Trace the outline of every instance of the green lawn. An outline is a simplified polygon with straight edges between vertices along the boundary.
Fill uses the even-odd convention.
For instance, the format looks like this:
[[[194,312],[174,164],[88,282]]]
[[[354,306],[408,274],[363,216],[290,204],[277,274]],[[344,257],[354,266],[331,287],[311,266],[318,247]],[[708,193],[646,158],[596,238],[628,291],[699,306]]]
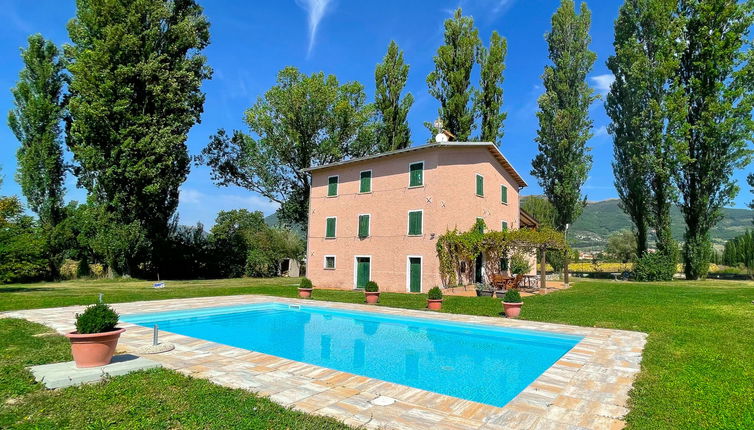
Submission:
[[[643,369],[634,386],[627,420],[631,429],[754,428],[754,283],[725,281],[683,282],[652,284],[581,280],[573,288],[545,296],[526,297],[522,317],[527,319],[590,326],[644,331],[650,333],[642,364]],[[335,422],[287,411],[243,391],[225,389],[164,370],[130,375],[100,385],[50,392],[37,389],[25,375],[18,377],[18,370],[25,365],[59,360],[68,356],[65,340],[55,336],[32,337],[31,333],[41,330],[40,326],[18,321],[0,320],[1,396],[16,399],[17,404],[0,406],[0,426],[58,427],[71,423],[91,423],[93,428],[111,425],[127,428],[151,427],[164,422],[166,427],[202,428],[223,427],[298,428],[336,426]],[[295,280],[281,278],[269,280],[236,280],[170,282],[165,290],[152,290],[146,281],[85,281],[0,287],[0,310],[46,307],[92,303],[101,291],[109,302],[236,294],[262,294],[291,297],[296,295]],[[447,297],[443,312],[499,316],[501,309],[499,301],[488,298]],[[426,296],[383,293],[380,305],[416,309],[424,308]],[[315,299],[358,303],[364,301],[361,292],[314,290]],[[87,399],[109,412],[99,415],[88,404]],[[152,409],[150,398],[160,399]],[[255,407],[261,412],[247,416]],[[131,400],[120,401],[122,394]]]

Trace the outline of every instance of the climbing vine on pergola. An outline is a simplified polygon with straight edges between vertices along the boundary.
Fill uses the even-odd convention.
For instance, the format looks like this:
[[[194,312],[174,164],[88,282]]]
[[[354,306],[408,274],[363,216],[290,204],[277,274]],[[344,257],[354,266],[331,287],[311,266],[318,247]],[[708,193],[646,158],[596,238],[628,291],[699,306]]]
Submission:
[[[513,252],[531,253],[538,252],[543,255],[545,250],[562,250],[567,248],[563,234],[549,228],[542,228],[536,229],[524,228],[513,230],[484,232],[484,225],[483,221],[478,221],[469,231],[460,232],[456,229],[449,231],[438,237],[436,248],[440,264],[440,273],[445,286],[456,286],[463,275],[468,275],[473,265],[473,261],[480,255],[485,256],[487,273],[494,274],[500,272],[499,263],[501,259],[509,257]]]

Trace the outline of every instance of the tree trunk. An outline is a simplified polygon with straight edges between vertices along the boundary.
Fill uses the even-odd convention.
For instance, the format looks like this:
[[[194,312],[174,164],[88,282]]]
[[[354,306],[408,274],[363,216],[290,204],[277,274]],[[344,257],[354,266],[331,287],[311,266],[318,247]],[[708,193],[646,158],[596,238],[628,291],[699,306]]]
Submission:
[[[540,249],[540,288],[544,289],[546,286],[546,250],[544,249]]]

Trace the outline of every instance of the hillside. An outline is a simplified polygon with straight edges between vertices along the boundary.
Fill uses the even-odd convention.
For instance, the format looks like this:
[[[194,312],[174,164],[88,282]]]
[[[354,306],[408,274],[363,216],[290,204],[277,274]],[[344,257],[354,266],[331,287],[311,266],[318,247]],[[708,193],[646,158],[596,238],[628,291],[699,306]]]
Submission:
[[[608,236],[614,232],[626,229],[631,229],[631,223],[629,218],[620,208],[618,198],[588,203],[582,215],[571,227],[569,231],[569,242],[576,248],[583,250],[600,250],[605,246]],[[754,227],[752,223],[754,215],[750,209],[723,208],[724,217],[711,232],[713,243],[718,246],[722,246],[726,241],[742,233],[747,229]],[[672,212],[672,229],[674,237],[679,241],[683,241],[684,224],[682,216],[678,208],[674,208]]]

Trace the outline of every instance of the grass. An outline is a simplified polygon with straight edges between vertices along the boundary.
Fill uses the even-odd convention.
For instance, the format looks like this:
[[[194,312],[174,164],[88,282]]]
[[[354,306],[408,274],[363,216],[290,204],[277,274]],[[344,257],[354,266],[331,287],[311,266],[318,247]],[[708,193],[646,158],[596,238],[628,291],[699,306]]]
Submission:
[[[574,288],[544,296],[526,297],[522,315],[525,319],[589,326],[643,331],[650,334],[642,362],[642,370],[631,393],[630,412],[626,419],[631,429],[721,428],[754,428],[754,304],[754,283],[730,281],[680,282],[647,284],[607,281],[580,280]],[[230,426],[267,428],[311,426],[315,418],[299,414],[274,421],[272,414],[255,424],[240,421],[236,408],[223,409],[224,401],[207,395],[193,397],[193,393],[216,388],[232,398],[252,402],[263,401],[249,394],[217,387],[163,370],[117,378],[105,384],[61,391],[69,394],[61,395],[43,391],[30,392],[28,374],[20,383],[2,380],[2,384],[20,384],[16,395],[23,395],[11,417],[19,417],[39,409],[49,419],[58,423],[79,422],[99,416],[92,408],[74,412],[88,399],[115,413],[124,408],[119,396],[125,393],[137,400],[127,402],[132,428],[151,427],[154,417],[185,416],[186,399],[194,398],[198,408],[207,409],[206,420],[180,424],[173,422],[172,427],[213,427],[227,418]],[[45,307],[92,303],[101,291],[109,302],[236,294],[262,294],[290,297],[296,296],[295,280],[282,278],[269,280],[169,281],[165,290],[152,290],[145,281],[88,281],[9,286],[0,289],[0,310]],[[38,362],[60,360],[55,348],[65,348],[65,343],[54,337],[30,338],[21,326],[0,329],[0,338],[6,338],[6,330],[13,332],[18,345],[4,362],[3,378],[13,378],[29,356]],[[443,312],[496,316],[501,312],[500,301],[488,298],[446,297]],[[380,305],[416,309],[424,309],[426,295],[383,293]],[[314,289],[314,299],[356,303],[363,303],[363,293]],[[151,396],[161,398],[157,413],[138,402]],[[0,427],[13,424],[4,417]],[[1,353],[4,358],[6,345],[1,343]],[[27,402],[33,403],[33,409],[24,409]],[[172,396],[159,397],[162,391]],[[50,349],[44,355],[35,352]],[[109,419],[113,414],[101,414]],[[43,347],[49,341],[53,346]]]

